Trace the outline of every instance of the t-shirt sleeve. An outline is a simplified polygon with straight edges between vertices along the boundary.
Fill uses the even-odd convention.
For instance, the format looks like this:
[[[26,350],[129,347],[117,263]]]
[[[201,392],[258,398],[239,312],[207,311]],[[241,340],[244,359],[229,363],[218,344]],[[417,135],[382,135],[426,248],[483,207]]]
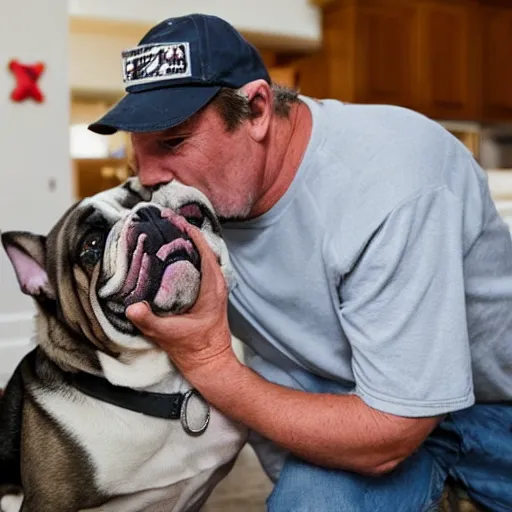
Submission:
[[[340,313],[342,326],[352,348],[352,366],[356,384],[355,391],[368,405],[383,412],[412,417],[432,416],[466,408],[474,403],[470,353],[467,327],[463,261],[463,216],[462,205],[449,189],[442,187],[421,194],[403,203],[387,215],[350,271],[343,277],[340,287],[341,306]]]

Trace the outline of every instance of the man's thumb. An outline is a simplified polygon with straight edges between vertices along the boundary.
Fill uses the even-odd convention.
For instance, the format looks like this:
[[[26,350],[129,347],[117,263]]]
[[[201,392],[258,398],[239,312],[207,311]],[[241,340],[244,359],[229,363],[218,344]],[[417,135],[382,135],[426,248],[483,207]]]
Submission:
[[[142,302],[135,303],[129,306],[128,307],[125,312],[127,318],[131,322],[142,331],[148,335],[150,330],[151,332],[152,320],[153,315],[150,306],[146,301]]]

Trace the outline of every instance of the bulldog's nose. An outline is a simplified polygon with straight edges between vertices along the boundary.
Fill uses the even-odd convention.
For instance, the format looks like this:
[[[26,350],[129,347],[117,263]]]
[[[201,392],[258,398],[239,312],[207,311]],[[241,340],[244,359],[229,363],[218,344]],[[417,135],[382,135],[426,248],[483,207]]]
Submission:
[[[166,241],[170,241],[184,236],[183,229],[165,215],[159,208],[150,205],[142,207],[136,211],[138,218],[136,222],[139,230],[148,234],[146,242],[147,247],[160,243],[162,239]]]
[[[141,208],[137,211],[138,218],[139,216],[140,221],[145,222],[149,222],[157,224],[161,221],[161,213],[159,209],[153,206],[149,206]]]

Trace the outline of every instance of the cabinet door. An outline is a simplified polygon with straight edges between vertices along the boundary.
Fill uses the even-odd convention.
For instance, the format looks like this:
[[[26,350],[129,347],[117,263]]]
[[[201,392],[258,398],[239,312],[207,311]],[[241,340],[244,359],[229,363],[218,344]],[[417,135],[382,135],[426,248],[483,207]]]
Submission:
[[[126,159],[73,159],[73,165],[75,192],[75,198],[79,200],[96,194],[100,192],[117,186],[128,178],[132,174]]]
[[[355,101],[369,103],[383,103],[400,105],[414,108],[416,104],[415,97],[415,85],[417,73],[417,50],[418,46],[417,29],[417,8],[411,3],[389,3],[365,2],[357,11],[356,30],[357,38],[355,52]]]
[[[487,6],[483,5],[480,12],[481,17],[482,59],[482,110],[484,120],[490,121],[497,120],[512,120],[512,114],[512,8],[506,7]]]
[[[298,85],[298,73],[294,66],[273,66],[268,68],[269,74],[273,82],[280,85],[292,88],[296,88]]]
[[[472,1],[441,1],[423,2],[419,3],[419,31],[420,43],[419,60],[422,64],[419,69],[418,93],[421,111],[432,117],[440,119],[476,119],[478,112],[477,102],[479,91],[478,84],[477,53],[478,43],[474,33],[476,10],[476,3]]]

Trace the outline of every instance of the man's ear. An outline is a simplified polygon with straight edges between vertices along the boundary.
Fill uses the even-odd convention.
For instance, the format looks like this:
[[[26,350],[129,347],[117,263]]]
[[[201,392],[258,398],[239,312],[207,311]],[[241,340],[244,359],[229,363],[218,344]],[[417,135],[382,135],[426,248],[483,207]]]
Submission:
[[[250,125],[250,136],[259,143],[265,138],[268,132],[273,111],[274,96],[270,86],[264,79],[259,79],[246,84],[241,89],[241,93],[245,95],[249,103],[251,113],[251,117],[249,121]]]
[[[38,300],[54,300],[56,297],[56,293],[49,281],[45,262],[46,258],[45,237],[27,232],[10,231],[1,234],[2,243],[13,266],[22,292],[33,297]]]

